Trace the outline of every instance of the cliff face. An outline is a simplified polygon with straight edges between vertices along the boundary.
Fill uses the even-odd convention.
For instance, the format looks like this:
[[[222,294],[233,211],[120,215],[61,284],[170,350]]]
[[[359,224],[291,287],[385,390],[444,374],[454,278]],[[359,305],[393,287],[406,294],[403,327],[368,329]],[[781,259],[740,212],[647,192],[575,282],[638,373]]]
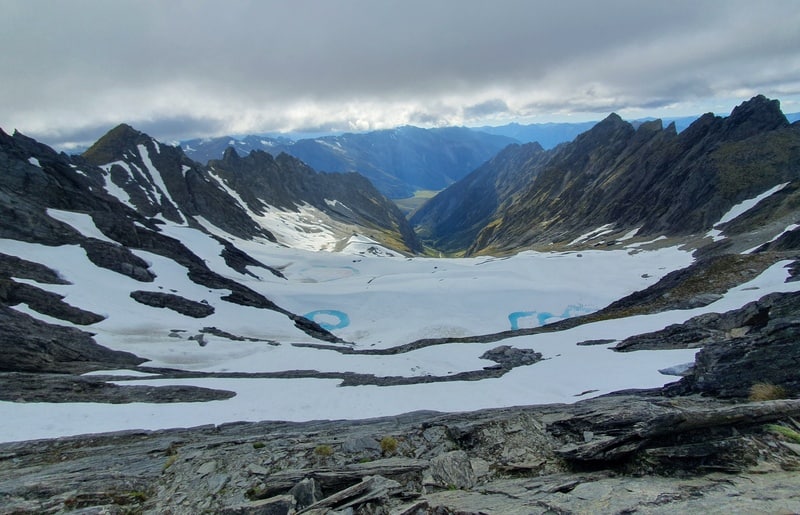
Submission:
[[[240,157],[233,148],[229,148],[221,159],[208,162],[211,172],[239,195],[253,212],[262,214],[271,206],[287,210],[297,210],[298,206],[310,205],[334,219],[358,228],[379,240],[394,242],[394,246],[410,252],[420,251],[420,247],[414,232],[396,205],[382,196],[364,176],[355,173],[337,174],[318,173],[298,159],[282,152],[276,157],[261,151],[254,151],[245,157]]]
[[[482,213],[492,212],[472,224],[473,231],[456,242],[470,254],[549,244],[567,244],[582,235],[603,226],[616,236],[638,228],[640,236],[687,235],[708,231],[732,206],[780,184],[797,180],[800,175],[800,127],[788,123],[777,102],[758,96],[739,106],[726,118],[704,115],[678,135],[673,124],[664,129],[658,120],[641,124],[637,129],[613,114],[570,143],[562,145],[524,164],[526,181],[508,182],[520,189],[498,201],[490,194]],[[440,220],[466,218],[475,208],[453,203],[453,196],[446,191],[430,201],[411,221],[432,247],[443,244],[451,251],[454,246],[447,241],[447,225]],[[485,167],[481,173],[502,182],[510,180],[500,161]],[[511,148],[505,159],[525,162],[524,148]],[[426,213],[440,213],[439,217],[426,217]],[[470,189],[467,184],[452,187]]]

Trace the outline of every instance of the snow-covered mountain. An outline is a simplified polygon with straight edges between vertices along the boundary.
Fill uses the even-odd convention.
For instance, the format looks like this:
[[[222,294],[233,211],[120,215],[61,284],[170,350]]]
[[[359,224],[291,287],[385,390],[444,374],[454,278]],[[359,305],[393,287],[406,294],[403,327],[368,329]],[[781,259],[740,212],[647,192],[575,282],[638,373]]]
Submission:
[[[400,250],[415,251],[419,248],[414,234],[399,210],[362,177],[356,174],[321,175],[294,157],[282,154],[275,158],[261,151],[242,158],[232,149],[209,168],[187,158],[180,148],[162,144],[145,134],[123,124],[112,130],[84,153],[79,160],[102,169],[107,191],[145,216],[162,218],[167,221],[194,226],[206,224],[242,238],[261,237],[287,245],[315,250],[332,250],[346,243],[353,233],[359,233],[390,244]]]
[[[693,361],[696,347],[618,353],[609,350],[610,344],[709,312],[738,308],[770,292],[797,291],[800,283],[789,281],[794,254],[783,252],[790,235],[763,234],[759,242],[779,251],[748,253],[721,261],[696,262],[687,241],[619,237],[616,245],[594,250],[597,219],[583,221],[584,238],[560,252],[518,252],[499,257],[437,259],[411,254],[413,241],[380,195],[360,176],[318,174],[293,157],[255,152],[244,157],[231,150],[207,166],[189,160],[180,149],[163,144],[127,126],[119,126],[82,156],[70,157],[17,133],[0,137],[0,372],[16,389],[0,392],[0,419],[16,421],[0,428],[0,440],[16,440],[119,429],[177,427],[242,420],[360,418],[422,410],[460,411],[496,406],[573,401],[622,389],[660,386],[675,379],[658,371]],[[707,236],[723,247],[730,227],[759,213],[784,190],[751,188],[752,193],[711,222],[726,231]],[[531,145],[511,148],[493,160],[503,165],[504,186],[512,190],[524,182],[518,165],[542,159],[544,149]]]

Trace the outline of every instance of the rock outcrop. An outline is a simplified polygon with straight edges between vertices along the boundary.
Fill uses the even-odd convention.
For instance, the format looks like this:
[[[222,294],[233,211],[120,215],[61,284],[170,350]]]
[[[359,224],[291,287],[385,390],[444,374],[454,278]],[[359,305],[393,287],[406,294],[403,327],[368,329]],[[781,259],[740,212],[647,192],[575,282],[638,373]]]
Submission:
[[[153,432],[139,431],[0,445],[0,513],[35,513],[80,510],[85,513],[166,512],[364,514],[387,513],[441,514],[446,513],[640,513],[716,511],[727,508],[755,512],[800,511],[800,496],[794,487],[800,467],[800,449],[772,429],[797,430],[790,418],[800,416],[800,400],[733,404],[695,397],[669,399],[651,392],[604,397],[569,405],[501,409],[451,415],[419,413],[359,422],[253,423]]]
[[[110,350],[96,343],[90,333],[69,327],[46,323],[7,307],[0,305],[0,341],[3,345],[3,352],[0,352],[0,371],[14,372],[19,371],[65,373],[82,373],[95,368],[115,368],[136,366],[146,361],[128,352]]]

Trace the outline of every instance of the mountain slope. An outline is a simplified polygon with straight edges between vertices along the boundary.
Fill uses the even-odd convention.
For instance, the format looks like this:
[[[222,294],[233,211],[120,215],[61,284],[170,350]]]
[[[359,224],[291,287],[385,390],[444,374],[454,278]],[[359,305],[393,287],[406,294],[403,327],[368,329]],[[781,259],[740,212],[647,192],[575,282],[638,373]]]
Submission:
[[[438,194],[433,201],[429,201],[413,214],[410,220],[421,240],[433,248],[450,253],[457,252],[466,248],[471,244],[485,225],[486,221],[505,206],[509,205],[524,187],[534,179],[543,159],[547,159],[547,154],[537,142],[524,145],[511,145],[463,179]]]
[[[428,129],[406,126],[394,129],[299,140],[295,142],[271,138],[247,137],[240,140],[228,137],[185,141],[182,145],[187,155],[199,161],[221,158],[225,148],[232,145],[239,153],[260,149],[275,155],[284,152],[297,157],[316,170],[341,173],[357,172],[369,179],[381,193],[390,198],[410,197],[417,189],[440,190],[460,179],[509,144],[517,142],[513,138],[483,133],[462,127]]]
[[[330,218],[324,242],[307,241],[305,247],[320,250],[320,244],[331,251],[338,241],[345,241],[355,232],[367,233],[382,242],[397,249],[414,252],[419,248],[413,232],[393,204],[381,196],[368,181],[346,175],[327,176],[316,172],[298,160],[285,155],[275,159],[262,151],[242,159],[233,151],[227,152],[224,160],[215,162],[213,170],[188,158],[180,148],[161,144],[151,137],[123,124],[113,129],[83,154],[85,162],[100,167],[108,176],[107,186],[125,203],[147,216],[195,227],[208,223],[232,235],[246,239],[260,237],[290,245],[304,240],[309,231],[318,232],[320,227],[306,227],[298,221],[289,232],[284,230],[285,218],[298,218],[302,206],[311,206],[314,211],[307,216]],[[269,206],[274,216],[264,216]],[[281,231],[277,237],[272,231]],[[347,209],[340,208],[343,202]]]
[[[522,186],[519,194],[484,219],[479,233],[466,249],[468,253],[505,252],[522,247],[553,244],[564,245],[590,239],[588,232],[608,234],[610,239],[638,229],[638,236],[684,236],[708,231],[735,205],[780,185],[800,178],[800,127],[788,123],[777,102],[758,96],[739,106],[725,119],[707,113],[679,134],[672,124],[665,129],[659,120],[642,123],[637,129],[614,113],[572,142],[550,150],[527,173],[531,180]],[[454,205],[446,190],[433,199],[420,211],[433,212],[444,206],[454,206],[448,214],[425,220],[418,212],[413,223],[422,234],[435,235],[429,244],[437,245],[446,225],[438,220],[468,217],[468,208]],[[792,217],[784,202],[783,212],[775,211],[785,223]],[[482,172],[497,177],[508,176],[507,172],[486,170]]]
[[[318,173],[298,159],[283,153],[274,158],[265,152],[255,150],[245,157],[240,157],[233,148],[229,148],[221,160],[209,161],[210,170],[241,197],[250,211],[262,216],[275,208],[286,211],[299,212],[300,206],[310,206],[334,220],[350,227],[351,232],[357,230],[394,248],[412,252],[420,250],[415,234],[395,204],[389,201],[378,192],[366,178],[356,173],[338,174]]]

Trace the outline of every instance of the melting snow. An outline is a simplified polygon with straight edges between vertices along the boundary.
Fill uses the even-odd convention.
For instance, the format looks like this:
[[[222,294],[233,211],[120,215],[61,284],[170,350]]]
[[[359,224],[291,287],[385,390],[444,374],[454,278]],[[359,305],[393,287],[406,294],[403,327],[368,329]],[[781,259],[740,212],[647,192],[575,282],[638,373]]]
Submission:
[[[785,263],[778,263],[750,283],[737,287],[708,307],[589,324],[561,332],[511,338],[490,344],[464,343],[441,345],[395,355],[354,355],[292,345],[315,342],[280,313],[235,305],[221,299],[230,292],[203,287],[189,280],[186,269],[165,257],[136,250],[157,276],[154,282],[145,284],[91,264],[82,248],[72,245],[51,247],[12,240],[0,240],[4,252],[48,265],[73,284],[36,286],[65,296],[66,303],[110,317],[87,328],[99,343],[113,349],[130,351],[150,360],[148,364],[204,372],[266,372],[298,369],[408,376],[453,374],[492,365],[479,357],[489,349],[506,344],[543,353],[545,361],[515,369],[500,378],[471,382],[454,382],[385,387],[340,387],[337,379],[169,379],[144,377],[116,384],[191,385],[236,391],[234,398],[200,404],[0,403],[0,420],[14,420],[0,427],[0,442],[137,428],[153,429],[248,420],[296,420],[375,417],[417,410],[463,411],[490,407],[574,401],[620,389],[657,387],[671,380],[658,371],[693,359],[696,350],[613,352],[604,346],[576,346],[587,339],[618,339],[682,322],[703,312],[731,310],[772,291],[800,290],[800,282],[786,283]],[[259,261],[281,268],[286,280],[252,267],[263,278],[246,277],[225,267],[220,244],[201,231],[166,223],[163,229],[205,259],[211,268],[263,294],[291,312],[310,316],[359,349],[385,348],[421,338],[491,333],[509,329],[513,313],[532,313],[524,322],[533,326],[557,317],[597,309],[631,292],[649,286],[666,273],[691,263],[691,254],[672,247],[651,251],[585,251],[580,259],[573,253],[524,252],[507,258],[432,259],[396,257],[390,260],[372,254],[318,253],[224,236]],[[215,314],[200,320],[138,304],[128,295],[135,289],[169,292],[216,307]],[[233,341],[206,333],[204,347],[189,339],[209,326],[261,341]],[[56,215],[88,235],[94,230],[85,215],[57,211]],[[367,238],[352,236],[347,249],[380,248]],[[52,320],[22,305],[15,308],[43,320]],[[294,222],[271,213],[272,221]],[[133,375],[130,370],[103,374]]]
[[[109,238],[99,230],[90,215],[82,213],[66,211],[49,208],[46,211],[49,216],[55,219],[65,223],[73,227],[84,236],[94,238],[111,243],[118,244]]]
[[[735,205],[726,213],[721,218],[705,236],[710,237],[715,241],[723,240],[722,231],[716,228],[733,220],[740,216],[754,207],[761,201],[786,187],[790,183],[786,183],[780,184],[751,199],[748,199],[740,203]]]
[[[796,224],[790,224],[781,232],[775,236],[767,242],[758,245],[742,252],[742,254],[749,254],[753,252],[765,244],[773,242],[777,240],[782,236],[787,233],[792,231],[800,227],[800,225]]]
[[[633,238],[639,231],[642,227],[631,230],[626,234],[617,240],[621,242],[629,240]]]
[[[150,158],[148,150],[146,146],[142,144],[137,145],[142,160],[156,186],[160,190],[162,195],[174,206],[178,205],[171,197],[159,170],[154,166]],[[177,215],[183,219],[182,215],[180,213]]]
[[[606,234],[613,232],[613,223],[609,223],[595,229],[576,238],[566,246],[571,246],[585,241],[590,239],[594,239]]]

